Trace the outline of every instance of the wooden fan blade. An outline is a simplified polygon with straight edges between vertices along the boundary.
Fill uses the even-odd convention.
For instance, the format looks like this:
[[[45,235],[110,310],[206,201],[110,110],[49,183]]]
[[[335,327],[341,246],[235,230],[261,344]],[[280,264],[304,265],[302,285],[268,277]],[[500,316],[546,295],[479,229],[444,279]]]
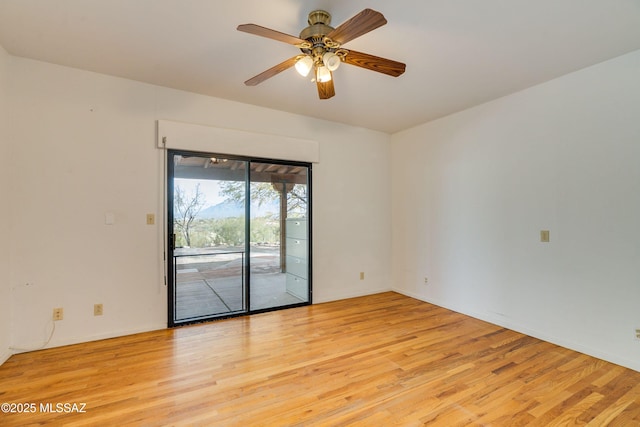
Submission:
[[[405,73],[406,65],[403,63],[355,51],[349,50],[344,59],[344,62],[348,64],[353,65],[392,76],[397,77]]]
[[[271,68],[261,73],[246,81],[245,80],[245,85],[250,86],[254,86],[262,82],[295,65],[298,56],[294,56]]]
[[[280,32],[264,27],[254,24],[242,24],[237,27],[237,30],[251,34],[261,36],[296,46],[301,45],[309,43],[297,37],[293,36]]]
[[[388,22],[381,13],[371,9],[365,9],[330,32],[327,37],[336,42],[343,44],[386,24]]]
[[[328,99],[334,96],[335,96],[335,90],[333,80],[333,75],[330,81],[322,83],[321,82],[317,82],[317,86],[319,98],[322,99]]]

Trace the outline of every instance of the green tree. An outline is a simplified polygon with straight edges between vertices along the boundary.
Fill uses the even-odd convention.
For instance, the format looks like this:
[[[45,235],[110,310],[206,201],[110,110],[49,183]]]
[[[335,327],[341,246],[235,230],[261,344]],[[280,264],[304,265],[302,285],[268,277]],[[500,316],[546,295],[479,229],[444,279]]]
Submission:
[[[232,246],[239,246],[244,244],[244,237],[245,233],[244,224],[244,218],[240,217],[235,217],[233,218],[226,218],[216,221],[215,243],[219,245]]]
[[[282,185],[281,183],[275,183],[259,182],[251,184],[251,202],[260,206],[266,203],[273,202],[279,199],[280,195],[280,191],[275,188]],[[307,185],[295,184],[291,190],[287,194],[287,210],[288,214],[305,214],[307,209]],[[244,182],[238,181],[223,181],[220,186],[220,194],[230,201],[239,202],[244,202],[245,198],[245,186]]]
[[[263,243],[273,244],[279,242],[280,225],[278,220],[271,215],[268,215],[263,217],[255,218],[251,221],[251,237],[250,242]]]
[[[198,183],[195,188],[195,192],[188,194],[178,185],[175,186],[174,193],[174,226],[181,234],[184,240],[186,246],[191,246],[191,234],[194,221],[197,215],[205,204],[206,200],[205,195],[200,190],[200,184]]]

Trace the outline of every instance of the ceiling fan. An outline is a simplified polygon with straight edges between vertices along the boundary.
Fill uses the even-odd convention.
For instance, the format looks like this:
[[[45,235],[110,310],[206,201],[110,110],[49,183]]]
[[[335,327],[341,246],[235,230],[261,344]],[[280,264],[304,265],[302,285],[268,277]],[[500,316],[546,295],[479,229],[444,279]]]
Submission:
[[[369,9],[365,9],[336,28],[330,26],[331,16],[328,12],[321,10],[312,11],[308,16],[308,22],[309,26],[301,31],[299,38],[254,24],[245,24],[237,26],[237,30],[290,44],[300,49],[301,53],[284,61],[246,81],[245,85],[254,86],[291,67],[295,67],[299,74],[306,76],[313,72],[312,82],[316,81],[319,99],[329,99],[335,95],[333,79],[333,73],[342,62],[395,77],[399,76],[404,73],[406,65],[399,62],[343,48],[342,45],[379,27],[384,26],[387,22],[382,13]]]

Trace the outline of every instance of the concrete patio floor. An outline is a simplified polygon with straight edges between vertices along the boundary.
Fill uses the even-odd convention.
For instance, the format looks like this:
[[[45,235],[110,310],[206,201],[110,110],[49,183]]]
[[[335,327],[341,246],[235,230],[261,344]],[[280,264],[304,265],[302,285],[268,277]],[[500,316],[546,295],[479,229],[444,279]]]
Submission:
[[[243,293],[243,270],[244,254],[239,252],[223,252],[194,256],[185,256],[177,259],[175,289],[175,321],[178,322],[210,316],[221,316],[246,311],[245,300]],[[263,250],[253,252],[251,257],[250,292],[251,311],[289,305],[305,302],[286,291],[286,274],[280,272],[280,258],[273,248],[260,248]]]

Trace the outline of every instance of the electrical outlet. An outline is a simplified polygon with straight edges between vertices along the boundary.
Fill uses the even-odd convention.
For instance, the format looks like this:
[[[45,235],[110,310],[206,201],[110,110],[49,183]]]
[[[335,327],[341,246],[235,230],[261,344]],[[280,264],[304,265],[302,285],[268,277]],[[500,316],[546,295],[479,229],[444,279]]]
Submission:
[[[103,304],[94,304],[94,316],[99,316],[103,315]]]
[[[365,273],[364,272],[360,272],[360,280],[364,280],[365,276]]]
[[[540,233],[540,241],[545,243],[550,241],[550,234],[549,230],[541,230]]]
[[[56,321],[63,320],[63,308],[54,308],[53,311],[53,320]]]
[[[110,212],[106,212],[108,213],[105,213],[105,225],[114,225],[115,223],[115,214]]]
[[[640,328],[636,329],[635,330],[635,335],[637,340],[640,340]]]
[[[428,283],[428,277],[424,277],[424,284],[427,285]]]
[[[149,225],[154,225],[155,223],[155,215],[151,213],[150,213],[146,215],[146,224]]]

